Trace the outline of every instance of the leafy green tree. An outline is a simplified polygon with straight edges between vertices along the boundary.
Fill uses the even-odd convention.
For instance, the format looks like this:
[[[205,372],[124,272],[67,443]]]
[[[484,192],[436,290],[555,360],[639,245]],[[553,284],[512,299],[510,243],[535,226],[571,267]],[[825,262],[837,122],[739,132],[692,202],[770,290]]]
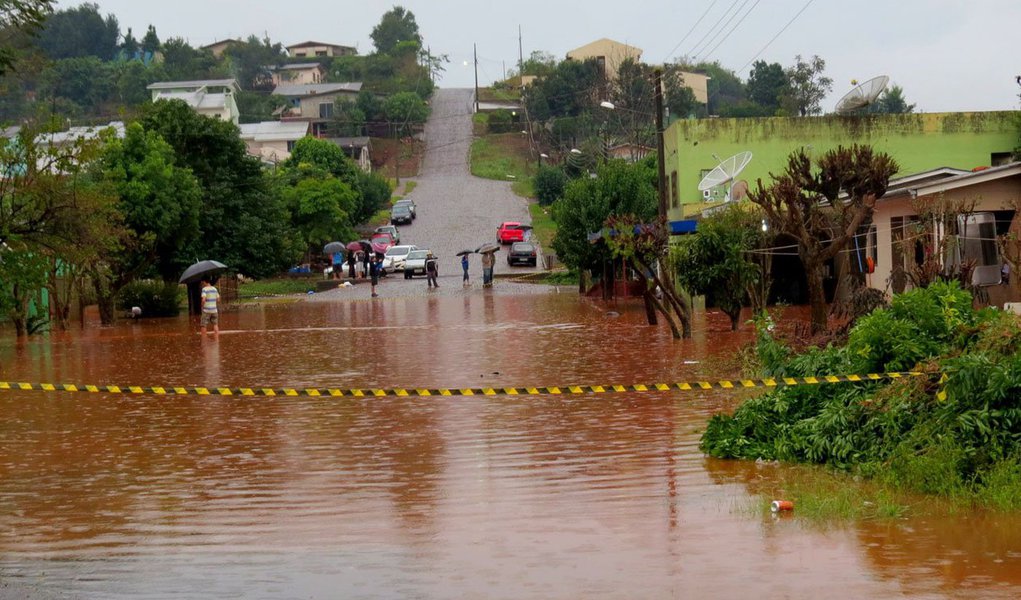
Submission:
[[[129,27],[123,37],[123,39],[120,45],[120,49],[126,58],[131,60],[139,50],[139,43],[133,35],[131,27]]]
[[[287,106],[287,100],[281,96],[277,96],[261,91],[243,90],[235,94],[235,98],[240,115],[239,123],[254,123],[278,119],[275,114],[280,107]]]
[[[646,163],[629,164],[619,160],[613,160],[599,166],[596,178],[580,178],[572,181],[567,185],[562,197],[552,204],[553,219],[557,224],[557,232],[552,245],[559,259],[570,268],[589,269],[599,266],[604,258],[610,257],[606,246],[590,244],[588,234],[601,231],[609,216],[630,214],[648,223],[656,216],[658,209],[657,194],[652,184]]]
[[[122,288],[155,267],[164,280],[173,280],[178,273],[173,259],[199,235],[199,219],[201,200],[201,189],[198,182],[188,169],[177,166],[173,148],[154,131],[146,131],[138,122],[128,126],[123,140],[114,138],[107,141],[102,158],[97,165],[99,179],[108,185],[117,198],[116,206],[127,232],[120,242],[90,268],[90,274],[95,285],[102,323],[107,324],[113,321],[115,297]]]
[[[51,97],[65,98],[89,111],[96,112],[113,95],[114,87],[112,63],[103,61],[93,56],[84,56],[54,61],[52,68],[46,72],[43,89],[45,94]]]
[[[549,206],[562,196],[569,180],[563,170],[559,167],[543,166],[538,171],[533,179],[533,185],[539,205]]]
[[[605,97],[602,97],[607,85],[604,71],[595,59],[590,59],[583,62],[566,60],[559,63],[549,75],[535,82],[528,92],[526,99],[531,116],[534,120],[543,121],[564,117],[576,117],[593,111]]]
[[[796,55],[795,64],[785,70],[787,85],[780,97],[782,106],[788,114],[796,116],[805,116],[821,114],[821,101],[832,88],[832,79],[822,75],[825,68],[825,61],[818,56],[814,56],[807,62],[802,59],[801,55]]]
[[[759,60],[754,62],[746,86],[749,99],[761,107],[764,116],[771,116],[777,114],[781,107],[781,97],[787,86],[787,79],[783,67],[778,63],[769,63]]]
[[[358,170],[355,187],[359,193],[357,205],[351,215],[352,221],[356,225],[368,222],[378,211],[390,205],[392,191],[387,180],[381,175]]]
[[[39,35],[38,43],[47,56],[54,60],[70,58],[92,56],[104,60],[113,59],[117,53],[120,36],[118,21],[114,15],[108,14],[105,18],[100,15],[98,5],[94,3],[84,3],[78,6],[55,12],[47,18]]]
[[[16,336],[21,337],[31,333],[29,325],[30,303],[38,297],[38,292],[45,286],[48,269],[48,263],[45,255],[39,252],[25,249],[0,248],[0,314],[5,314],[15,326]],[[44,315],[47,307],[37,307]]]
[[[163,64],[167,77],[172,80],[192,80],[208,78],[222,73],[218,72],[217,61],[209,50],[199,50],[192,47],[183,39],[174,37],[166,40],[162,47],[162,52],[164,57]]]
[[[272,81],[268,67],[282,64],[287,58],[282,45],[278,43],[273,44],[268,37],[261,40],[255,36],[250,36],[246,41],[229,45],[224,52],[227,61],[230,74],[237,79],[241,86],[246,89],[272,89]]]
[[[897,85],[893,85],[883,91],[876,102],[869,106],[868,112],[880,114],[901,114],[914,112],[916,105],[907,103],[903,93],[903,88]]]
[[[160,50],[161,46],[160,40],[154,26],[150,24],[145,35],[144,36],[141,41],[141,49],[145,52],[150,53],[154,53]]]
[[[680,68],[675,65],[669,65],[664,71],[663,77],[664,99],[665,105],[670,114],[678,118],[685,118],[699,113],[700,105],[696,98],[693,90],[685,85],[684,77]]]
[[[534,50],[523,62],[521,66],[521,75],[540,77],[547,77],[556,67],[557,61],[555,56],[547,52],[539,50]]]
[[[334,113],[334,128],[339,136],[359,136],[364,135],[367,118],[364,112],[359,108],[357,103],[349,100],[339,98],[335,100]]]
[[[685,71],[705,74],[710,78],[707,84],[708,102],[706,109],[708,113],[726,117],[732,116],[732,107],[741,103],[747,99],[747,94],[744,83],[737,74],[721,65],[718,61],[708,62],[703,61],[693,65],[682,62],[678,63]]]
[[[4,32],[3,40],[0,44],[0,77],[4,76],[15,65],[19,52],[15,42],[20,38],[35,36],[48,16],[52,13],[54,0],[0,0],[0,31]]]
[[[196,260],[208,258],[218,260],[246,274],[259,277],[275,274],[297,259],[295,240],[288,228],[289,216],[282,199],[272,192],[268,178],[263,172],[258,159],[249,155],[236,127],[232,123],[199,115],[182,101],[161,101],[146,106],[141,122],[145,130],[158,132],[174,149],[180,165],[191,169],[202,187],[202,206],[200,214],[200,235],[189,247],[173,256],[170,261],[179,271]]]
[[[803,148],[790,154],[785,171],[773,177],[773,182],[766,188],[759,179],[756,189],[748,194],[749,200],[761,206],[771,229],[794,238],[807,278],[813,333],[824,332],[827,327],[826,299],[823,285],[825,264],[844,249],[863,223],[871,219],[876,201],[884,195],[890,178],[898,169],[897,162],[887,154],[875,151],[868,145],[855,145],[849,148],[841,146],[822,155],[813,169],[812,161]]]
[[[400,42],[415,41],[420,47],[422,40],[418,26],[413,13],[400,6],[395,6],[390,10],[383,14],[379,23],[374,28],[370,36],[378,53],[389,54]]]
[[[138,106],[148,102],[151,96],[147,86],[152,83],[161,79],[163,75],[162,68],[158,65],[147,65],[140,61],[126,61],[109,64],[114,93],[113,97],[123,105],[132,106]]]
[[[350,216],[357,206],[358,194],[349,185],[332,176],[324,177],[310,176],[302,179],[294,186],[285,188],[283,195],[291,215],[291,225],[299,233],[306,248],[311,249],[320,248],[329,241],[354,239],[355,235]]]
[[[282,165],[286,169],[312,168],[335,177],[348,184],[353,186],[359,170],[356,164],[335,144],[326,140],[309,137],[304,137],[296,142],[290,156]]]
[[[429,116],[429,108],[419,95],[412,92],[401,92],[388,98],[383,105],[386,119],[391,125],[395,133],[400,136],[406,136],[412,133],[415,125],[422,125]]]
[[[751,210],[746,206],[732,204],[722,211],[699,220],[697,234],[683,237],[673,247],[672,262],[679,285],[694,295],[705,295],[730,318],[732,330],[738,330],[739,317],[750,287],[754,286],[763,276],[758,265],[749,252],[759,246],[761,217],[758,210]]]

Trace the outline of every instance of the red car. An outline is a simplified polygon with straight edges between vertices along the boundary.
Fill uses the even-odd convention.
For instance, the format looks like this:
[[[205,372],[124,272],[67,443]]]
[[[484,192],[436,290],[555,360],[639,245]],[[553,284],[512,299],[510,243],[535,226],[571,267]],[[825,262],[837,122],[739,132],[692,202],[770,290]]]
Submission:
[[[370,240],[372,251],[380,255],[385,255],[386,251],[392,246],[395,245],[393,237],[388,233],[382,232],[373,234]]]
[[[497,241],[501,244],[510,244],[516,242],[526,241],[526,232],[530,230],[531,226],[523,225],[518,222],[503,222],[499,227],[497,233]]]

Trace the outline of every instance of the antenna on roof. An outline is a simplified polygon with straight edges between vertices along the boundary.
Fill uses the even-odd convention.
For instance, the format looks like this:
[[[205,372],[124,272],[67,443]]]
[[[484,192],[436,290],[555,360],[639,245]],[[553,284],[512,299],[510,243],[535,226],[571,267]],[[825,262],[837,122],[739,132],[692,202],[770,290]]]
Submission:
[[[850,114],[875,102],[886,87],[889,80],[889,76],[881,75],[868,80],[862,83],[857,85],[841,98],[836,105],[835,112],[843,115]],[[856,80],[852,80],[852,84],[857,83]]]
[[[733,181],[748,164],[753,156],[751,152],[743,151],[719,162],[719,164],[703,177],[698,186],[699,191],[703,192],[705,198],[710,198],[712,189],[722,185],[732,184]],[[726,192],[726,201],[732,201],[731,195],[732,185],[728,185]]]

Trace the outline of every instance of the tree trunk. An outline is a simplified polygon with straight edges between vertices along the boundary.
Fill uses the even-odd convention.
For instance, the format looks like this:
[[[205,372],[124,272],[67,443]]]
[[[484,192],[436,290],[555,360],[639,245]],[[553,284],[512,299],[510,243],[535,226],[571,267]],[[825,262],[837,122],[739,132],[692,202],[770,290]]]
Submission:
[[[643,293],[643,298],[647,319],[649,325],[658,325],[658,320],[656,314],[656,309],[653,300],[652,292],[646,287]]]
[[[113,325],[115,320],[115,303],[113,295],[100,294],[97,289],[97,302],[101,323],[103,325]]]
[[[736,312],[731,310],[724,310],[725,314],[730,318],[732,331],[737,331],[739,326],[740,316],[740,308],[738,308]]]
[[[837,276],[837,284],[833,300],[833,304],[838,307],[844,305],[849,301],[854,288],[851,272],[850,256],[848,252],[840,252],[835,260],[835,264]]]
[[[828,314],[824,286],[824,280],[823,263],[814,261],[810,262],[803,259],[806,275],[811,313],[812,333],[816,334],[826,332],[828,324]]]

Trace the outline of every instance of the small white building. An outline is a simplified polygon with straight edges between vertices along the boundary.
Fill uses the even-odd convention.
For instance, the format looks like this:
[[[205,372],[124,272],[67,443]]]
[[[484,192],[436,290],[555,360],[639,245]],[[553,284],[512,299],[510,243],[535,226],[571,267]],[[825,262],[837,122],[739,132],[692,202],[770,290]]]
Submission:
[[[260,158],[263,162],[275,164],[288,159],[297,141],[310,134],[310,123],[303,121],[266,121],[258,123],[243,124],[239,125],[241,138],[245,143],[249,154]]]
[[[222,79],[220,80],[198,80],[192,81],[158,82],[148,85],[147,89],[151,91],[153,103],[159,100],[182,100],[200,114],[238,124],[240,113],[234,95],[241,91],[236,79]]]

